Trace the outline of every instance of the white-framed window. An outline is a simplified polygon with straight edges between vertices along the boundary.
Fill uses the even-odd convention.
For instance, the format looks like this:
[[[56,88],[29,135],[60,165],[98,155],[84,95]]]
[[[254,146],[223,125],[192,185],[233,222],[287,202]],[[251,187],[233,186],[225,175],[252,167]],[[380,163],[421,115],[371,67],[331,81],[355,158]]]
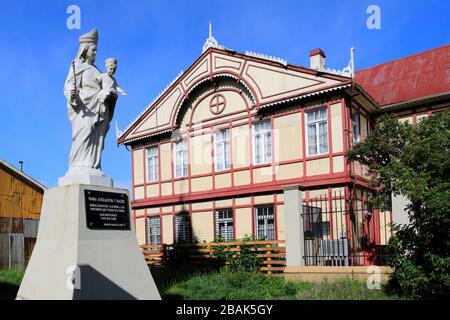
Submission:
[[[190,217],[188,213],[180,213],[175,215],[174,220],[175,218],[175,242],[178,243],[191,243],[192,241],[192,234]]]
[[[148,216],[147,219],[147,244],[154,245],[160,245],[161,243],[161,221],[160,216]]]
[[[305,112],[306,119],[305,124],[307,137],[306,138],[306,144],[307,156],[319,155],[323,154],[328,153],[328,129],[327,110],[328,109],[324,108],[314,110]]]
[[[159,167],[158,150],[158,146],[153,146],[146,149],[147,155],[146,159],[147,163],[147,181],[149,182],[158,181],[159,179]]]
[[[261,240],[275,240],[275,224],[274,209],[273,204],[269,206],[259,206],[254,208],[255,220],[255,235],[256,239]]]
[[[232,209],[221,209],[215,211],[215,230],[216,238],[221,241],[234,241],[234,228],[233,213]]]
[[[360,116],[359,112],[353,112],[351,116],[353,127],[353,142],[356,143],[360,142],[361,137],[360,136]]]
[[[256,164],[270,163],[272,160],[272,143],[271,120],[265,120],[260,122],[253,124],[253,163]]]
[[[187,141],[184,139],[174,142],[173,148],[174,158],[174,174],[175,178],[178,178],[187,176],[188,172],[188,162]]]
[[[230,168],[230,130],[227,128],[220,130],[216,131],[214,135],[214,140],[215,170],[218,171],[225,170]]]

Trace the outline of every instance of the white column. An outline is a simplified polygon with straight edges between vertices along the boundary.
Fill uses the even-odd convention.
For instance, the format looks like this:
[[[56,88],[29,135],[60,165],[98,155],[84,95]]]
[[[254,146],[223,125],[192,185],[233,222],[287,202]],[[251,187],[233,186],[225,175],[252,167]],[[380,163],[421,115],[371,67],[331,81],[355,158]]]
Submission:
[[[284,207],[285,227],[286,249],[286,267],[300,267],[305,265],[304,260],[304,236],[302,212],[302,194],[300,185],[293,185],[289,186],[283,187],[284,195]]]

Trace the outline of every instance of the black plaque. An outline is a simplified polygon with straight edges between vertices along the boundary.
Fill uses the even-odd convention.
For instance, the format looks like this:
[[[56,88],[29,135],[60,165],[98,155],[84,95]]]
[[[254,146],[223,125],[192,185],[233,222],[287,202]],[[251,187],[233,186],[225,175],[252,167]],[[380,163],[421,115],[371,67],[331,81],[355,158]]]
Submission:
[[[84,193],[85,197],[86,221],[87,228],[93,230],[130,230],[130,218],[128,197],[127,194],[121,193],[117,193],[89,190],[85,190]]]

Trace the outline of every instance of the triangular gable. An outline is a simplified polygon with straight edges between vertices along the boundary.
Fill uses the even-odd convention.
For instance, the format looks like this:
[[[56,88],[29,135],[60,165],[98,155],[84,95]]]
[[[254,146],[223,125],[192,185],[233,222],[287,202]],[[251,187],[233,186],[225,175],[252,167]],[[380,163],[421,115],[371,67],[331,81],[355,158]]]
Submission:
[[[206,80],[222,75],[232,76],[242,83],[252,94],[257,108],[279,101],[283,101],[298,96],[336,86],[348,82],[351,78],[316,71],[306,68],[289,65],[285,66],[278,62],[254,56],[241,54],[226,50],[211,48],[200,56],[198,60],[183,74],[176,79],[125,131],[118,140],[119,143],[125,143],[141,139],[159,133],[175,129],[176,116],[183,101],[195,87]]]

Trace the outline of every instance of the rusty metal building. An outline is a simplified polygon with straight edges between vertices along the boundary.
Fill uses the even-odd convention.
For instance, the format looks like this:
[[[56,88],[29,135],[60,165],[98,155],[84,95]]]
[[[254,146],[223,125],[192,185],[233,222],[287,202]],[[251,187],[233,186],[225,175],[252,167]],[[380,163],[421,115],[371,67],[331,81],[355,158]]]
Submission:
[[[13,166],[0,159],[0,268],[10,268],[19,269],[25,267],[30,257],[36,241],[41,208],[44,191],[46,187]]]

